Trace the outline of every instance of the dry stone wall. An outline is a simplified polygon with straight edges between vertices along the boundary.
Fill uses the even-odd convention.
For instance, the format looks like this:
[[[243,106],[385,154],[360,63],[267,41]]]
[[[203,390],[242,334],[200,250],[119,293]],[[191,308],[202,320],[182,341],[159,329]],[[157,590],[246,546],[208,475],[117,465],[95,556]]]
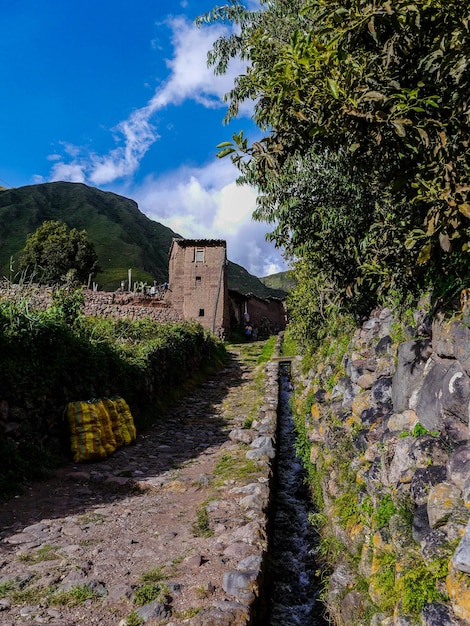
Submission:
[[[84,314],[89,316],[106,317],[121,319],[128,318],[134,320],[149,318],[157,322],[173,322],[180,321],[181,317],[168,300],[160,300],[153,296],[137,293],[103,292],[88,290],[84,290],[85,303]],[[0,297],[15,300],[20,298],[27,299],[30,307],[43,310],[52,304],[53,288],[30,286],[26,288],[15,285],[0,288]]]
[[[403,625],[416,623],[431,626],[470,624],[470,453],[469,430],[470,398],[470,329],[460,320],[435,319],[428,335],[396,344],[392,339],[395,323],[390,309],[379,309],[357,330],[341,364],[324,362],[306,376],[299,375],[298,387],[315,399],[305,420],[312,464],[322,491],[327,524],[322,531],[324,544],[341,546],[330,560],[334,563],[328,591],[328,609],[335,624]]]

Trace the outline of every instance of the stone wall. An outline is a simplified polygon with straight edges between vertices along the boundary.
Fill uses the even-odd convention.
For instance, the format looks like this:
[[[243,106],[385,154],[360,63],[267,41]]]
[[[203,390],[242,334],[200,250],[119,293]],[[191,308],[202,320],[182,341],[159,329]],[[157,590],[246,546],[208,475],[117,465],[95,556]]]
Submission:
[[[335,624],[405,625],[415,623],[431,626],[470,623],[470,455],[469,428],[470,398],[470,330],[462,321],[437,318],[426,336],[406,341],[398,345],[392,339],[396,326],[390,309],[376,310],[356,333],[341,363],[324,361],[306,375],[298,374],[297,386],[305,402],[307,396],[314,400],[305,419],[311,462],[322,493],[327,524],[322,529],[323,544],[330,546],[329,559],[333,566],[328,589],[328,609]]]
[[[110,317],[119,319],[128,318],[135,320],[150,318],[157,322],[173,322],[180,321],[181,317],[172,306],[170,298],[165,295],[162,300],[154,296],[128,292],[104,292],[88,290],[84,290],[85,304],[84,311],[85,315],[101,317]],[[0,288],[0,296],[17,301],[22,298],[28,301],[30,307],[43,310],[51,305],[53,289],[45,287],[31,285],[26,288],[15,285]]]

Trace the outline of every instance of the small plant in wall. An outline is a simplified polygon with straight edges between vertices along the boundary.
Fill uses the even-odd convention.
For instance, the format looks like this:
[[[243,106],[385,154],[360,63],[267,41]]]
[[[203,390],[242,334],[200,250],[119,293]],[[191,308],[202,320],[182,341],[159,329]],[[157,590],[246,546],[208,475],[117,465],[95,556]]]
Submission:
[[[417,437],[427,435],[435,437],[439,437],[440,433],[437,431],[430,431],[425,428],[421,423],[417,422],[413,429],[414,430],[406,430],[399,434],[401,438],[409,436]]]
[[[389,522],[392,517],[397,511],[396,506],[392,498],[389,494],[386,494],[379,502],[376,507],[375,511],[372,517],[373,521],[375,527],[379,529],[388,526]]]

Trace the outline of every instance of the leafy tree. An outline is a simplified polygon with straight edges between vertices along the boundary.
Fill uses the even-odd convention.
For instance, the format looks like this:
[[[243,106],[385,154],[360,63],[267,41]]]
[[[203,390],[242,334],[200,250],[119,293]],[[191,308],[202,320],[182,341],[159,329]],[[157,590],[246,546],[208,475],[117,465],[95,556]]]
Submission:
[[[87,239],[86,231],[79,231],[74,228],[69,230],[66,224],[59,221],[46,221],[33,233],[28,235],[23,253],[20,259],[20,270],[32,275],[37,276],[39,281],[46,284],[78,282],[86,283],[90,274],[94,273],[98,269],[96,252],[92,243]]]
[[[208,60],[218,74],[225,71],[230,58],[237,56],[247,61],[247,72],[236,78],[233,89],[227,94],[228,119],[235,117],[243,100],[254,100],[254,120],[265,134],[261,140],[250,143],[242,132],[220,145],[219,157],[229,155],[242,173],[241,180],[256,185],[261,193],[256,217],[278,225],[271,236],[278,245],[286,245],[289,254],[302,258],[307,249],[315,270],[320,256],[329,253],[327,232],[346,244],[355,268],[346,281],[335,286],[345,290],[382,290],[405,284],[442,283],[443,289],[461,287],[468,278],[470,265],[469,132],[470,99],[470,19],[468,3],[437,0],[392,0],[376,2],[369,0],[260,0],[261,10],[247,11],[238,0],[233,0],[200,19],[200,23],[223,20],[236,24],[239,32],[216,40]],[[326,176],[309,165],[313,157],[320,161],[330,177],[329,191],[336,189],[329,200],[321,191]],[[303,195],[297,195],[293,175],[296,171],[304,183]],[[312,240],[316,241],[318,254],[311,256]],[[349,198],[348,186],[357,189]],[[340,254],[333,263],[342,262]]]

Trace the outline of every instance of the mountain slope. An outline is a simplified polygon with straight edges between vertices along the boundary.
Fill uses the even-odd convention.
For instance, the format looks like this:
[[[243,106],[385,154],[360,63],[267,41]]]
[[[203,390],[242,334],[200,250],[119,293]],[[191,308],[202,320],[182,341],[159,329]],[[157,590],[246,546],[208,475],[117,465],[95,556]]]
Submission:
[[[282,299],[286,298],[287,292],[281,289],[274,289],[268,286],[261,280],[251,275],[241,266],[230,261],[228,268],[227,277],[229,288],[244,294],[252,293],[263,298],[270,297],[274,297]]]
[[[294,276],[292,271],[285,271],[279,273],[273,274],[269,276],[263,277],[259,279],[263,284],[271,289],[280,290],[286,293],[290,292],[294,288],[296,284],[296,280]]]
[[[7,190],[0,193],[0,267],[3,274],[7,274],[10,256],[17,259],[25,243],[27,234],[33,232],[46,220],[59,220],[66,223],[70,228],[85,229],[90,240],[94,244],[102,271],[96,278],[103,289],[115,289],[121,280],[127,278],[128,269],[132,267],[134,280],[151,280],[164,281],[167,275],[167,254],[173,237],[178,236],[170,229],[145,217],[134,201],[110,192],[106,192],[78,183],[57,182],[30,186]]]
[[[172,239],[180,236],[169,228],[148,218],[139,209],[135,201],[113,193],[103,191],[80,183],[54,182],[0,190],[0,276],[14,277],[18,266],[17,261],[25,245],[27,234],[34,232],[45,220],[59,220],[78,230],[86,230],[88,238],[95,246],[101,271],[95,278],[102,290],[114,291],[120,284],[121,280],[127,280],[129,267],[131,268],[133,281],[151,283],[155,280],[162,283],[168,278],[168,255]],[[279,297],[278,292],[271,290],[240,266],[229,263],[229,288],[247,293],[251,292],[262,297],[273,295]],[[9,265],[13,258],[12,271]]]

